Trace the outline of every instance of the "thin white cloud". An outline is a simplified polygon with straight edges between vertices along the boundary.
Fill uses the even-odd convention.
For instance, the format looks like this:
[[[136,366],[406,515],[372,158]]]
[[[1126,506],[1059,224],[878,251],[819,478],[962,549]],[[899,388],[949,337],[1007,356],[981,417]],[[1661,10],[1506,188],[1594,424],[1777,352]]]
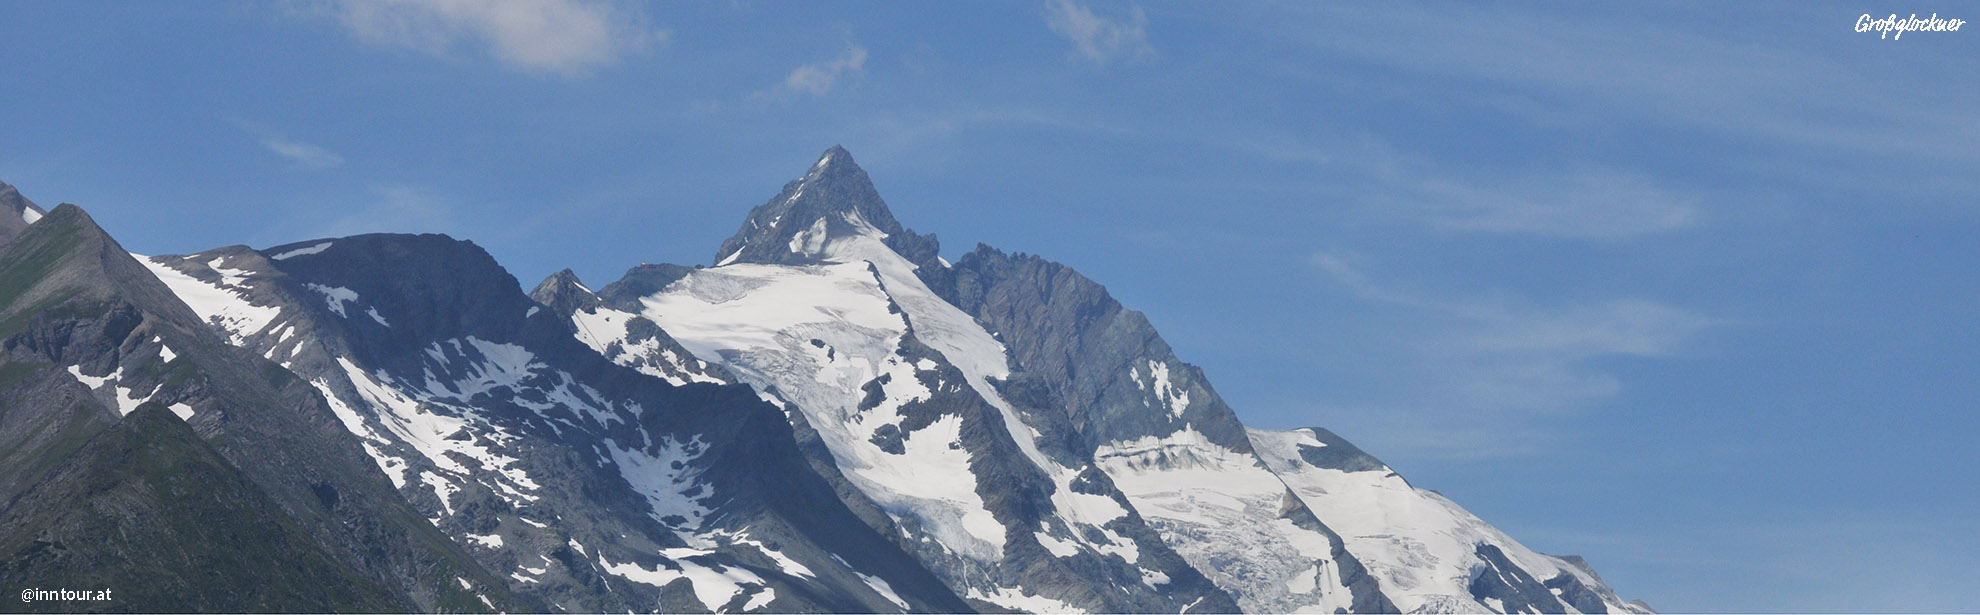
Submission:
[[[375,44],[404,47],[439,55],[468,40],[480,41],[495,58],[513,68],[530,73],[578,76],[615,62],[665,34],[644,29],[642,15],[633,8],[599,0],[323,0],[317,6],[361,40]]]
[[[1357,201],[1380,217],[1405,219],[1454,232],[1518,234],[1589,240],[1612,240],[1686,229],[1697,225],[1706,217],[1700,207],[1702,196],[1639,172],[1615,167],[1581,165],[1559,168],[1507,170],[1461,166],[1402,149],[1375,135],[1305,141],[1289,135],[1199,135],[1198,142],[1269,162],[1308,164],[1340,182],[1333,195]]]
[[[274,136],[268,136],[261,139],[261,144],[270,151],[308,167],[315,168],[328,168],[340,166],[345,162],[340,155],[315,145],[298,141],[289,140]]]
[[[982,132],[1021,129],[1044,129],[1070,134],[1117,138],[1135,134],[1112,117],[1071,115],[1050,108],[972,105],[940,109],[912,110],[901,113],[875,113],[847,128],[854,137],[847,137],[848,142],[861,142],[860,160],[877,161],[890,158],[895,164],[941,164],[954,160],[968,136]]]
[[[862,71],[869,52],[863,47],[855,44],[849,46],[840,56],[834,59],[802,66],[792,71],[785,79],[781,86],[784,91],[793,92],[807,92],[814,95],[824,95],[834,88],[842,76]]]
[[[1435,224],[1456,230],[1534,234],[1591,239],[1615,238],[1686,228],[1699,218],[1694,199],[1680,195],[1643,176],[1608,170],[1563,172],[1481,184],[1441,177],[1396,186],[1413,192],[1398,203]]]
[[[1518,234],[1590,240],[1611,240],[1679,230],[1695,226],[1704,217],[1699,207],[1700,197],[1643,174],[1618,168],[1591,166],[1550,169],[1497,170],[1464,168],[1401,149],[1378,137],[1364,136],[1314,144],[1277,142],[1269,152],[1253,146],[1233,147],[1261,157],[1285,160],[1294,159],[1280,150],[1296,152],[1315,164],[1330,166],[1360,201],[1380,215],[1410,219],[1449,231]]]
[[[1046,11],[1046,24],[1051,31],[1072,42],[1078,55],[1102,67],[1117,60],[1138,58],[1153,53],[1147,39],[1147,21],[1144,11],[1137,5],[1130,5],[1127,16],[1115,18],[1101,15],[1071,0],[1051,0]]]
[[[1976,158],[1971,143],[1980,130],[1971,118],[1969,102],[1980,89],[1947,66],[1924,62],[1915,70],[1891,71],[1885,57],[1866,46],[1844,45],[1841,54],[1815,54],[1786,32],[1829,32],[1829,22],[1850,12],[1835,7],[1806,11],[1758,34],[1698,25],[1695,16],[1671,12],[1661,17],[1622,19],[1582,11],[1458,4],[1429,7],[1402,4],[1302,3],[1262,14],[1275,26],[1260,33],[1328,53],[1315,62],[1373,64],[1405,82],[1407,77],[1425,77],[1414,100],[1440,105],[1462,92],[1465,97],[1539,124],[1589,124],[1644,119],[1738,135],[1760,136],[1803,148],[1966,161]],[[1699,9],[1734,24],[1774,13],[1758,8]],[[1402,92],[1386,88],[1380,95],[1394,99]],[[1379,29],[1359,26],[1372,23],[1389,24]],[[1358,81],[1344,93],[1364,89]],[[1836,40],[1848,40],[1839,26]]]
[[[318,169],[338,167],[344,163],[344,159],[341,155],[317,145],[288,138],[278,131],[266,125],[238,118],[226,118],[228,123],[256,138],[263,148],[284,158],[306,167]]]
[[[1535,352],[1571,358],[1622,355],[1651,357],[1663,355],[1713,321],[1670,306],[1638,299],[1626,299],[1579,307],[1543,315],[1498,315],[1495,326],[1476,337],[1477,348],[1498,352]]]
[[[1342,256],[1316,251],[1307,262],[1362,300],[1411,310],[1410,331],[1398,336],[1401,355],[1394,358],[1412,374],[1399,381],[1408,389],[1397,392],[1396,404],[1414,409],[1412,413],[1438,416],[1438,420],[1424,422],[1444,431],[1476,431],[1475,441],[1485,442],[1531,427],[1531,420],[1569,413],[1616,397],[1627,384],[1601,362],[1618,357],[1660,357],[1672,355],[1704,331],[1723,322],[1678,307],[1639,298],[1626,298],[1549,308],[1532,306],[1508,299],[1454,298],[1430,296],[1377,282]],[[1440,451],[1451,456],[1478,456],[1481,451]],[[1423,438],[1427,442],[1443,442],[1440,436]]]
[[[1511,310],[1489,305],[1464,305],[1474,318],[1459,325],[1465,331],[1431,344],[1432,352],[1450,352],[1441,361],[1454,367],[1453,392],[1480,408],[1510,412],[1544,414],[1566,411],[1617,396],[1625,385],[1617,376],[1596,366],[1599,360],[1617,357],[1659,357],[1668,355],[1717,321],[1673,306],[1639,299],[1623,299],[1553,310]]]

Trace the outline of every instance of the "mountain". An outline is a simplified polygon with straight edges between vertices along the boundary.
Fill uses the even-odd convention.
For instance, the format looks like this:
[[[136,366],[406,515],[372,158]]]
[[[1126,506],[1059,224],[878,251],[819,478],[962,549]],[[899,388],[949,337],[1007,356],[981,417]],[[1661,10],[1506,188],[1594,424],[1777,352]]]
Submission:
[[[1315,477],[1348,470],[1364,471],[1331,485],[1373,484],[1395,475],[1370,456],[1336,466],[1284,460],[1284,434],[1246,429],[1198,369],[1179,360],[1142,315],[1122,307],[1100,285],[1055,262],[980,246],[951,265],[939,257],[937,239],[903,228],[848,152],[835,146],[771,200],[752,210],[738,232],[720,246],[714,268],[645,265],[599,293],[592,311],[564,312],[575,321],[606,313],[651,322],[692,354],[793,407],[790,415],[818,465],[847,477],[840,493],[857,509],[870,502],[886,515],[872,526],[900,542],[977,605],[990,609],[1149,611],[1166,608],[1263,611],[1624,612],[1632,610],[1584,566],[1533,553],[1431,492],[1411,489],[1359,498],[1332,497]],[[1418,543],[1454,530],[1462,552],[1425,552]],[[1443,511],[1424,519],[1367,510],[1419,504]],[[1040,548],[1057,569],[1037,576]],[[630,348],[631,339],[590,343],[597,348]],[[640,353],[620,353],[616,361],[635,365]]]
[[[581,326],[607,317],[617,322],[637,316],[652,322],[700,360],[715,364],[784,405],[822,474],[844,476],[840,491],[853,507],[881,512],[865,516],[874,530],[891,537],[977,607],[993,610],[1144,612],[1233,610],[1237,604],[1165,544],[1098,467],[1056,413],[1022,391],[1001,388],[1010,371],[1001,343],[915,276],[916,266],[889,246],[906,236],[847,152],[836,147],[779,195],[753,211],[741,231],[723,245],[722,266],[709,269],[674,268],[663,285],[645,267],[601,291],[601,310],[566,315]],[[639,354],[620,354],[618,360],[632,366]],[[652,293],[625,292],[635,286]]]
[[[1,184],[0,201],[21,215],[0,218],[0,578],[25,586],[115,586],[129,591],[111,610],[810,612],[1649,612],[1640,602],[1623,602],[1580,557],[1540,555],[1324,428],[1265,431],[1245,426],[1197,368],[1180,360],[1147,319],[1068,266],[983,245],[949,263],[936,238],[903,227],[848,151],[836,146],[748,216],[707,265],[646,264],[595,290],[565,269],[528,292],[479,245],[441,235],[377,234],[149,257],[128,254],[73,204],[45,214]]]
[[[1154,521],[1167,540],[1237,597],[1246,610],[1277,612],[1345,607],[1352,611],[1455,612],[1633,612],[1586,567],[1535,554],[1435,493],[1412,488],[1384,464],[1323,429],[1279,433],[1245,428],[1196,367],[1181,362],[1142,315],[1124,308],[1099,285],[1058,263],[980,246],[941,275],[955,284],[953,300],[1008,344],[1014,363],[1026,367],[1068,414],[1098,462]]]
[[[46,212],[20,194],[16,188],[0,181],[0,246],[3,246],[29,226],[45,216]]]
[[[956,281],[954,301],[1005,342],[1028,382],[1065,415],[1081,443],[1135,505],[1147,513],[1167,541],[1236,597],[1245,610],[1272,612],[1312,610],[1387,611],[1396,608],[1334,531],[1316,517],[1257,456],[1243,425],[1196,368],[1180,362],[1141,314],[1122,308],[1102,287],[1064,266],[1035,257],[1007,255],[983,245],[957,261],[949,275]]]
[[[123,591],[119,609],[180,612],[203,610],[484,610],[536,608],[517,597],[399,499],[315,391],[277,365],[230,346],[76,206],[63,205],[31,225],[0,250],[0,451],[0,581],[19,587],[112,587]]]

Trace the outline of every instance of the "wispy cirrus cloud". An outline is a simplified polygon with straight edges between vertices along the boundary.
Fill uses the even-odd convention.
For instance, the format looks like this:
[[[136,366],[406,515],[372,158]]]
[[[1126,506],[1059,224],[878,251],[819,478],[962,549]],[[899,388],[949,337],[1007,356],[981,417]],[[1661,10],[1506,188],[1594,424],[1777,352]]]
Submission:
[[[330,16],[359,39],[374,44],[403,47],[437,55],[444,54],[465,41],[479,41],[493,57],[508,66],[529,73],[580,76],[607,65],[666,37],[666,32],[646,29],[643,14],[631,6],[600,0],[321,0],[311,5],[317,13]]]
[[[1705,331],[1726,322],[1660,301],[1629,297],[1554,306],[1536,306],[1510,298],[1443,297],[1402,289],[1396,284],[1376,281],[1341,255],[1315,251],[1307,262],[1359,299],[1409,311],[1410,330],[1393,336],[1402,346],[1398,365],[1408,373],[1401,381],[1409,388],[1392,399],[1408,409],[1389,419],[1393,438],[1427,456],[1469,457],[1515,455],[1526,449],[1506,444],[1545,436],[1532,422],[1584,409],[1620,395],[1626,383],[1603,365],[1606,360],[1623,357],[1651,358],[1672,356]]]
[[[1334,169],[1342,193],[1380,216],[1408,220],[1451,232],[1529,235],[1584,240],[1613,240],[1687,229],[1705,221],[1702,196],[1680,186],[1628,168],[1583,163],[1543,168],[1497,169],[1458,165],[1404,150],[1380,138],[1366,137],[1312,142],[1246,139],[1219,141],[1218,146],[1267,159],[1307,163]]]
[[[324,169],[337,167],[343,165],[345,161],[341,155],[317,145],[289,138],[271,127],[258,123],[237,118],[229,118],[227,122],[257,139],[261,146],[269,151],[304,167],[315,169]]]
[[[1378,198],[1436,225],[1454,230],[1530,234],[1589,239],[1608,239],[1680,229],[1694,224],[1700,218],[1695,199],[1670,190],[1645,176],[1607,169],[1567,171],[1472,182],[1445,176],[1395,183],[1389,196]]]
[[[312,144],[270,136],[262,138],[261,143],[268,150],[305,166],[313,168],[328,168],[341,166],[345,160],[338,154]]]
[[[1376,217],[1409,221],[1448,232],[1521,235],[1604,241],[1683,230],[1708,221],[1705,195],[1676,181],[1632,169],[1628,166],[1581,161],[1503,168],[1488,161],[1451,161],[1404,149],[1376,135],[1306,139],[1288,134],[1239,134],[1194,135],[1195,142],[1263,161],[1309,165],[1328,186],[1328,197],[1358,203]]]
[[[1970,162],[1979,156],[1970,144],[1980,131],[1968,108],[1979,89],[1957,63],[1921,62],[1911,70],[1891,71],[1885,53],[1869,45],[1826,56],[1810,52],[1807,36],[1845,37],[1858,12],[1845,6],[1811,5],[1791,12],[1758,5],[1655,12],[1633,19],[1574,9],[1464,5],[1413,6],[1389,4],[1305,3],[1262,14],[1274,27],[1260,30],[1302,49],[1321,51],[1314,62],[1370,65],[1393,77],[1379,95],[1438,107],[1458,101],[1492,107],[1538,125],[1592,125],[1640,119],[1739,137],[1758,137],[1813,150]],[[1767,28],[1748,29],[1737,25],[1768,18],[1781,19]],[[1342,93],[1368,90],[1358,82]],[[1371,23],[1390,24],[1384,28],[1359,27]]]
[[[867,49],[857,44],[849,44],[842,54],[833,59],[804,65],[793,70],[780,85],[780,92],[803,92],[821,96],[831,91],[843,77],[863,72],[868,55]]]
[[[1046,9],[1046,24],[1051,31],[1073,43],[1077,55],[1097,65],[1104,66],[1118,60],[1132,59],[1152,54],[1153,50],[1147,39],[1147,17],[1138,5],[1129,5],[1126,15],[1115,17],[1098,14],[1091,9],[1072,0],[1051,0]]]

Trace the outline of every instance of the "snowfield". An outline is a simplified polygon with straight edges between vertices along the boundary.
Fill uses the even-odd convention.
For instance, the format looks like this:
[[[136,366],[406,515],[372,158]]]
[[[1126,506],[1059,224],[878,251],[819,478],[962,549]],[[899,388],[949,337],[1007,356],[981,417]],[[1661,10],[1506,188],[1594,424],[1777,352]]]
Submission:
[[[1472,598],[1469,587],[1472,577],[1489,570],[1476,553],[1479,545],[1492,545],[1525,572],[1542,581],[1565,574],[1574,576],[1590,587],[1606,589],[1595,576],[1558,558],[1536,553],[1437,493],[1416,488],[1388,469],[1351,472],[1316,467],[1302,460],[1299,447],[1325,448],[1311,430],[1270,431],[1253,429],[1248,433],[1260,457],[1279,475],[1322,521],[1341,535],[1349,548],[1382,584],[1385,593],[1402,612],[1504,612],[1504,605],[1483,604]],[[1608,612],[1635,612],[1611,592],[1601,596]]]

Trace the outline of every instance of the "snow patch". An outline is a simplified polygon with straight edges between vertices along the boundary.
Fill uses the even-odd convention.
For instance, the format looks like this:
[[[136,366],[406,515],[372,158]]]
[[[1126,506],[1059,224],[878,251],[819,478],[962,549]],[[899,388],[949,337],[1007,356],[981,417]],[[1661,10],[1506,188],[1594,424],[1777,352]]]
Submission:
[[[306,287],[323,295],[330,310],[340,317],[348,317],[345,310],[345,303],[355,303],[359,298],[358,294],[350,289],[342,287],[333,287],[307,282]]]
[[[422,471],[420,475],[421,481],[427,485],[439,499],[447,516],[453,516],[453,511],[451,500],[452,495],[460,490],[458,486],[453,484],[431,471]]]
[[[910,609],[910,604],[900,597],[886,580],[877,576],[868,575],[860,572],[854,571],[867,585],[882,597],[903,609]]]
[[[1058,558],[1071,557],[1078,554],[1080,550],[1077,543],[1057,538],[1043,532],[1036,532],[1034,536],[1041,546]]]
[[[988,602],[1019,611],[1035,613],[1078,613],[1083,611],[1063,601],[1029,594],[1019,588],[993,587],[994,592],[986,592],[979,588],[971,587],[967,593],[967,598]]]
[[[1175,386],[1170,376],[1169,366],[1165,363],[1147,359],[1144,366],[1138,366],[1131,372],[1138,389],[1149,392],[1154,398],[1154,407],[1167,408],[1172,417],[1180,418],[1188,407],[1190,399],[1189,393]]]
[[[754,539],[748,535],[746,527],[745,529],[732,533],[715,532],[710,536],[721,539],[732,545],[747,545],[755,548],[764,555],[777,563],[782,571],[790,575],[812,578],[817,578],[816,574],[808,567],[764,543]]]
[[[281,315],[280,307],[255,305],[247,299],[245,286],[224,287],[204,282],[151,258],[133,254],[135,258],[149,270],[200,317],[224,331],[234,346],[246,346],[246,338],[264,330]]]
[[[719,610],[732,599],[747,589],[745,585],[767,588],[767,583],[759,576],[743,568],[699,563],[685,557],[671,557],[653,569],[647,569],[635,563],[612,563],[601,553],[596,560],[606,572],[632,581],[661,588],[679,578],[687,578],[698,601],[711,610]],[[668,549],[677,553],[682,550]]]
[[[84,375],[78,366],[68,366],[67,371],[76,379],[92,390],[101,388],[105,382],[121,378],[121,370],[115,371],[111,375],[104,377],[93,377]]]
[[[651,453],[640,450],[629,450],[608,439],[607,450],[626,481],[647,500],[652,510],[650,515],[656,520],[673,527],[698,528],[710,510],[700,504],[699,499],[710,495],[708,488],[698,483],[697,479],[700,469],[691,464],[705,448],[698,436],[686,443],[676,442],[670,435],[658,441],[657,451]],[[669,517],[677,517],[685,521],[669,521]]]
[[[827,219],[820,217],[812,226],[797,233],[790,240],[787,247],[790,252],[805,255],[818,255],[823,249],[828,237]]]
[[[837,555],[831,554],[832,559],[853,574],[861,578],[864,583],[878,594],[903,609],[909,609],[910,605],[898,595],[885,580],[877,576],[865,574]]]
[[[243,287],[250,272],[245,270],[229,268],[224,266],[225,256],[216,258],[206,263],[207,267],[221,276],[221,285],[227,287]]]
[[[751,611],[768,606],[775,598],[775,593],[774,588],[765,587],[755,594],[743,605],[742,610],[746,612]]]
[[[269,257],[272,260],[285,260],[293,257],[318,254],[326,250],[332,246],[334,242],[330,241],[326,241],[310,246],[288,251]]]
[[[156,386],[141,396],[137,394],[137,389],[121,386],[124,377],[122,365],[111,373],[103,377],[92,377],[84,375],[78,366],[71,365],[66,369],[71,375],[93,391],[101,389],[107,385],[110,389],[119,416],[126,416],[151,399],[162,385]],[[182,419],[191,417],[190,406],[185,406],[186,412],[180,415]],[[175,406],[174,413],[178,412]]]

